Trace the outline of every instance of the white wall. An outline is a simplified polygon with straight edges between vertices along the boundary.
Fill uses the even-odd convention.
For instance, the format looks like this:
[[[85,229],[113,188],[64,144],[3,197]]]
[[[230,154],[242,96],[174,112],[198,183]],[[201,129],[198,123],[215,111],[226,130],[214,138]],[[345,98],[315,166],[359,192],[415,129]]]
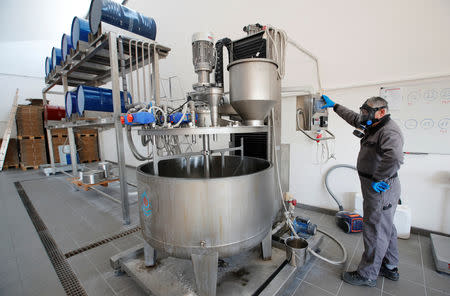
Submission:
[[[167,59],[161,62],[161,73],[164,78],[173,75],[180,76],[183,89],[187,92],[195,80],[192,63],[191,46],[191,34],[198,31],[213,31],[218,39],[226,36],[234,39],[243,36],[242,26],[251,23],[271,24],[285,30],[290,36],[319,57],[324,89],[333,99],[356,110],[364,99],[380,92],[377,85],[358,88],[348,88],[347,86],[450,74],[450,35],[447,30],[450,26],[450,0],[396,0],[364,1],[358,0],[336,1],[331,0],[309,1],[303,0],[275,1],[219,1],[203,0],[181,1],[158,1],[129,0],[128,6],[154,18],[158,26],[157,41],[173,49]],[[39,40],[50,40],[49,45],[58,45],[61,33],[68,32],[72,15],[84,15],[88,8],[90,1],[40,1],[45,12],[30,1],[3,1],[0,20],[5,19],[15,26],[2,26],[2,28],[17,28],[0,37],[0,72],[37,76],[41,76],[43,59],[48,52]],[[322,166],[314,165],[315,146],[295,131],[294,100],[285,99],[283,103],[283,141],[291,144],[291,190],[302,203],[329,208],[336,208],[322,187],[322,178],[329,165],[340,163],[355,164],[359,141],[352,135],[352,129],[334,114],[330,114],[330,126],[337,136],[336,145],[337,160]],[[403,198],[413,209],[413,226],[450,233],[450,222],[445,214],[450,210],[450,183],[449,170],[450,164],[448,156],[427,155],[423,156],[406,157],[400,173],[403,191]],[[297,52],[288,47],[284,86],[311,85],[316,86],[313,63]],[[355,173],[349,172],[344,176],[337,175],[331,185],[340,196],[348,197],[348,192],[357,191],[359,185]],[[26,63],[11,62],[13,58],[23,57],[24,44],[17,43],[15,54],[5,42],[24,42],[31,39],[38,48],[44,48],[38,57],[29,58]],[[109,130],[101,136],[102,155],[108,159],[115,160],[114,135]],[[6,84],[13,90],[19,83],[21,89],[31,89],[39,95],[41,87],[25,81]],[[41,29],[37,30],[35,19],[46,13],[53,15],[64,14],[68,17],[53,19],[41,17],[38,22]],[[127,151],[127,163],[138,164]],[[1,96],[7,106],[10,94]],[[33,15],[20,16],[19,12]],[[329,90],[342,87],[338,92]]]

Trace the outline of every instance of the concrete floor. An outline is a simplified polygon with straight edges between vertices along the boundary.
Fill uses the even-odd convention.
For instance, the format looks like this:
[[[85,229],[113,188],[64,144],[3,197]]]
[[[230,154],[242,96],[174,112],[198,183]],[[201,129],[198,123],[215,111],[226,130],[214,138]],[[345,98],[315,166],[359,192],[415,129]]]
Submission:
[[[123,226],[120,205],[94,192],[75,191],[65,175],[60,175],[47,177],[38,171],[9,170],[0,173],[0,295],[64,295],[65,293],[45,250],[14,186],[14,181],[20,181],[27,194],[62,252],[67,252],[133,227],[138,224],[135,188],[130,186],[131,225]],[[450,295],[450,277],[435,272],[429,237],[413,235],[409,240],[399,240],[400,254],[400,270],[401,278],[397,283],[379,278],[377,288],[366,288],[354,287],[342,282],[340,275],[343,270],[314,259],[296,274],[297,281],[284,291],[284,295],[391,295],[424,295],[429,296]],[[115,276],[109,264],[109,257],[142,242],[142,237],[138,232],[100,246],[69,258],[68,261],[81,284],[89,295],[144,295],[141,289],[127,275]],[[347,249],[349,256],[347,270],[355,269],[361,256],[363,247],[361,234],[345,234],[335,227],[333,216],[297,209],[299,215],[308,216],[323,229],[337,236]],[[326,240],[322,246],[322,254],[336,258],[341,255],[331,240]],[[119,198],[118,187],[112,186],[104,190]],[[128,174],[130,183],[136,183],[134,171],[129,169]]]

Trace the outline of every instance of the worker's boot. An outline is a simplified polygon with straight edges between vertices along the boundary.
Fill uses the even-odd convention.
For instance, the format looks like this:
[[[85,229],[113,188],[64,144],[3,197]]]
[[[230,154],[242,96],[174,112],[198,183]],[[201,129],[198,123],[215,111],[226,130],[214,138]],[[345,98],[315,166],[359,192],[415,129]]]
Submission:
[[[380,270],[379,275],[384,277],[393,281],[398,281],[399,279],[399,275],[398,268],[396,267],[392,269],[389,269],[384,262],[381,266]]]
[[[360,286],[364,286],[375,287],[376,285],[376,280],[372,280],[364,277],[360,275],[357,271],[352,271],[354,272],[344,272],[342,276],[343,281],[352,285]]]

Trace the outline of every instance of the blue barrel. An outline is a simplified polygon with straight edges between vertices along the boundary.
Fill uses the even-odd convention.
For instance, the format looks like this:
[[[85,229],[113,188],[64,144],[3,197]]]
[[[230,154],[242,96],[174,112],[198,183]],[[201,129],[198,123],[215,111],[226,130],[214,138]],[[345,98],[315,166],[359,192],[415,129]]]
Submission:
[[[91,87],[89,86],[79,85],[76,91],[77,95],[76,101],[77,99],[78,112],[81,116],[84,111],[94,111],[109,112],[113,112],[113,105],[112,90],[110,89]],[[127,111],[125,107],[123,92],[121,92],[121,112],[126,113]],[[128,98],[130,103],[132,103],[131,97],[128,92]]]
[[[97,34],[99,26],[102,21],[112,25],[153,40],[155,40],[157,31],[156,24],[153,18],[148,17],[110,0],[92,0],[89,13],[89,24],[92,33]]]
[[[55,69],[58,64],[58,67],[61,63],[62,59],[62,53],[61,49],[53,47],[52,52],[52,69]]]
[[[46,76],[48,76],[52,70],[52,64],[51,59],[50,57],[46,57],[45,62],[45,72]]]
[[[86,42],[90,41],[88,39],[90,31],[89,22],[86,20],[78,17],[74,17],[71,28],[71,38],[73,48],[76,49],[77,47],[78,41],[81,40]]]
[[[77,97],[76,92],[72,92],[68,91],[65,95],[65,105],[66,117],[69,118],[74,114],[78,112],[77,99],[76,101]]]
[[[64,63],[66,60],[67,55],[70,55],[70,50],[73,48],[72,43],[72,38],[66,34],[63,34],[61,42],[62,59]]]

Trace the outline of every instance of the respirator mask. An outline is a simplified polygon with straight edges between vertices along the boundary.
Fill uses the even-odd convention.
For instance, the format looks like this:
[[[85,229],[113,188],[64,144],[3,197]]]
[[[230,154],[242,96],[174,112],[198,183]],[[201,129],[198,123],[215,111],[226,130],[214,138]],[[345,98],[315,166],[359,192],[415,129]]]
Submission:
[[[371,107],[365,102],[360,108],[360,123],[359,121],[360,128],[355,129],[353,133],[353,134],[361,139],[364,135],[364,130],[368,128],[373,124],[379,121],[381,119],[376,119],[375,117],[375,113],[380,110],[387,107],[388,106],[375,107]]]

